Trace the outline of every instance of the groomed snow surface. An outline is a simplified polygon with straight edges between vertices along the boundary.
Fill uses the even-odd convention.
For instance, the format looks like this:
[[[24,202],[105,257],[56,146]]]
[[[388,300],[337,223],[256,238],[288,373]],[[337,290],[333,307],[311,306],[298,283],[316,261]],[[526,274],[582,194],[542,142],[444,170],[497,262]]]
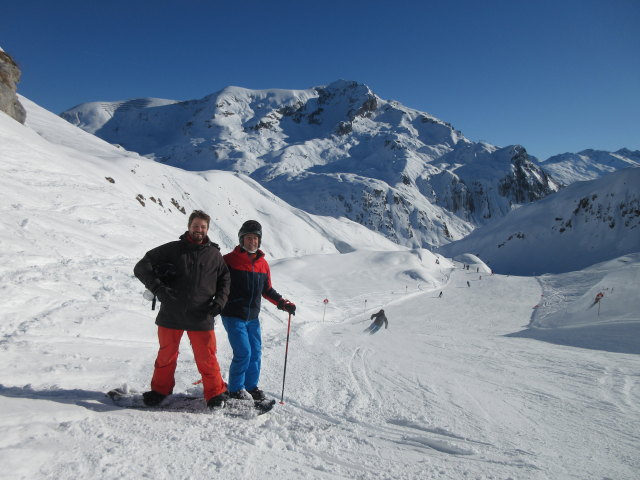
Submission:
[[[29,104],[30,123],[24,128],[0,113],[1,202],[0,243],[0,465],[0,479],[104,478],[372,479],[636,479],[640,470],[640,304],[637,298],[639,255],[631,255],[578,272],[537,277],[491,275],[487,266],[469,254],[452,261],[423,250],[402,249],[345,221],[310,216],[274,198],[248,179],[230,174],[184,172],[129,154],[69,129]],[[292,321],[284,398],[269,414],[246,420],[206,411],[182,412],[122,409],[113,405],[103,392],[122,385],[142,391],[148,388],[157,348],[154,314],[142,296],[143,287],[132,275],[133,264],[150,248],[176,238],[186,228],[186,216],[172,207],[171,198],[190,210],[200,206],[214,215],[211,236],[227,252],[243,219],[257,218],[263,222],[275,289],[297,303],[299,311]],[[266,304],[262,316],[264,348],[261,387],[278,401],[282,392],[287,316]],[[176,394],[201,392],[190,346],[184,338],[176,376]],[[371,314],[384,307],[390,326],[371,336],[363,333]],[[219,361],[226,376],[231,356],[223,327],[217,325]],[[600,304],[592,305],[599,292],[605,293]],[[163,198],[163,207],[148,198]],[[146,207],[135,199],[144,194]]]

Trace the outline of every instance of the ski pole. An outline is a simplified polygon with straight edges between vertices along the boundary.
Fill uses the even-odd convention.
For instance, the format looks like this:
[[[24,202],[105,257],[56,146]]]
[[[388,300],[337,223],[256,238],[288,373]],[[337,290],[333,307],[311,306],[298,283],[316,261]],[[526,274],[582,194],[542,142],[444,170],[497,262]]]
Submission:
[[[290,312],[288,319],[288,325],[286,341],[285,357],[284,364],[283,382],[282,387],[282,393],[281,397],[280,404],[284,404],[284,395],[285,383],[287,363],[288,351],[289,338],[290,334],[291,318],[291,314]]]

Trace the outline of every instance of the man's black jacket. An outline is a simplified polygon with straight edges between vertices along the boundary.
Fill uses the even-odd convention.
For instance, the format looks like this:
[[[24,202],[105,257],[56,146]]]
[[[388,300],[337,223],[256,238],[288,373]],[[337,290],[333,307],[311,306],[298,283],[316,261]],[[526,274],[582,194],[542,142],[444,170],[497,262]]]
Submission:
[[[212,330],[214,326],[214,318],[207,312],[211,311],[212,301],[219,305],[219,312],[226,304],[230,289],[230,274],[217,245],[209,241],[208,236],[202,244],[195,244],[188,241],[186,233],[181,236],[179,241],[173,241],[150,250],[134,267],[134,274],[149,290],[154,291],[163,283],[155,274],[155,267],[168,263],[175,267],[175,277],[167,282],[167,286],[175,290],[176,301],[166,300],[162,304],[156,319],[156,324],[167,328],[199,331]]]

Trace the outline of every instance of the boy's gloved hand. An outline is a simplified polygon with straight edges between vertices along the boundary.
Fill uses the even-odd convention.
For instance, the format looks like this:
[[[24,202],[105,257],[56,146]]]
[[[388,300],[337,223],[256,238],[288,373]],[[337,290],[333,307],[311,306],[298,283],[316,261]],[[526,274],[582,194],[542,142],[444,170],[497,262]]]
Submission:
[[[277,307],[280,311],[281,310],[285,311],[295,316],[296,306],[294,303],[286,299],[283,298],[278,302]]]

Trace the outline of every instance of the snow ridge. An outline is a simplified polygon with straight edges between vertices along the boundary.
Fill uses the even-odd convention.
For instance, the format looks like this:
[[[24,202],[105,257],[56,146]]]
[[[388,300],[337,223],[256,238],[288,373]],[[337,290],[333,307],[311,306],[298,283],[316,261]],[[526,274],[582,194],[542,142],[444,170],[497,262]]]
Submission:
[[[568,185],[574,182],[592,180],[617,170],[633,167],[640,167],[640,151],[632,151],[628,149],[621,149],[615,152],[609,152],[589,149],[576,153],[565,153],[551,157],[542,163],[541,167],[547,172],[564,185]]]
[[[528,275],[546,273],[557,273],[578,270],[600,262],[640,251],[640,168],[628,168],[611,173],[593,181],[577,182],[564,189],[537,202],[522,207],[490,225],[478,229],[466,238],[442,247],[439,251],[448,256],[454,256],[471,251],[475,252],[497,272]]]

